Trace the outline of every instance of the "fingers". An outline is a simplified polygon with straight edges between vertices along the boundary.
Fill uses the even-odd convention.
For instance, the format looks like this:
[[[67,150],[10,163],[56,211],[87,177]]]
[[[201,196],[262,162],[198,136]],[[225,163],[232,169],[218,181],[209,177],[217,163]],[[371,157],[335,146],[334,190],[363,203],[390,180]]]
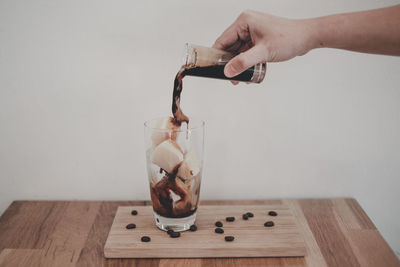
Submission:
[[[243,12],[235,21],[233,24],[228,27],[214,43],[213,48],[228,51],[235,53],[241,53],[232,59],[225,67],[224,72],[227,77],[234,77],[247,69],[260,62],[263,62],[266,55],[261,46],[253,46],[254,44],[250,34],[249,26],[251,14],[250,12]],[[231,81],[232,84],[236,85],[240,82],[235,81]]]
[[[213,46],[211,47],[222,50],[228,50],[226,49],[232,46],[237,42],[238,38],[236,30],[236,20],[234,23],[225,30],[215,42]]]
[[[225,66],[224,73],[227,77],[233,77],[241,73],[247,69],[261,62],[265,61],[265,58],[267,58],[266,51],[261,45],[256,45],[248,50],[236,56],[228,62],[229,63]]]
[[[217,49],[229,51],[236,51],[242,46],[242,42],[246,42],[251,40],[247,20],[244,18],[246,17],[243,12],[220,36],[214,43],[213,47]]]

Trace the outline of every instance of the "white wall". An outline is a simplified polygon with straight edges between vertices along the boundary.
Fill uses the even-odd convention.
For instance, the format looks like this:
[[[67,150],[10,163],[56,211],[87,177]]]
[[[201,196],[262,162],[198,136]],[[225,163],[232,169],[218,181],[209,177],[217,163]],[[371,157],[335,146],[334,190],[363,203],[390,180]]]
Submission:
[[[215,39],[236,17],[241,11],[248,8],[294,18],[301,18],[387,6],[399,1],[345,1],[296,0],[222,1],[57,1],[1,0],[0,5],[0,214],[14,199],[149,199],[148,184],[146,176],[142,123],[147,119],[170,114],[170,106],[173,78],[179,68],[184,42],[211,45]],[[266,80],[260,85],[242,85],[235,87],[224,81],[196,78],[186,78],[182,105],[186,115],[206,120],[206,162],[201,195],[203,199],[323,197],[352,196],[358,200],[393,248],[400,252],[399,176],[400,172],[400,58],[322,49],[285,63],[270,64]]]

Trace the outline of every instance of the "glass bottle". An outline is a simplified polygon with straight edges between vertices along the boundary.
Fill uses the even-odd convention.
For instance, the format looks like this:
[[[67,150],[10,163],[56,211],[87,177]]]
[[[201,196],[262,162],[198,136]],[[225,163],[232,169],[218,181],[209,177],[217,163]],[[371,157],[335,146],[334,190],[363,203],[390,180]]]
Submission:
[[[185,75],[203,77],[222,79],[252,83],[259,83],[263,81],[266,71],[266,63],[261,63],[253,66],[236,76],[229,78],[224,75],[224,66],[236,55],[231,53],[213,48],[206,47],[190,44],[186,44],[185,47],[184,59]]]

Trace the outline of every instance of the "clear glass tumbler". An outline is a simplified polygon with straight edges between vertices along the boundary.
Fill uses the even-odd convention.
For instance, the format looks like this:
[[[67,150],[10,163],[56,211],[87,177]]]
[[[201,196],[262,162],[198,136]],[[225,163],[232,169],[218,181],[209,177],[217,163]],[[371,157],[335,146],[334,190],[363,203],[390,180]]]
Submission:
[[[145,129],[145,138],[146,154],[148,177],[150,185],[150,192],[156,224],[160,229],[165,230],[183,231],[187,230],[194,224],[199,200],[201,179],[202,175],[204,142],[204,121],[191,119],[189,124],[184,123],[180,126],[176,125],[172,117],[167,117],[150,120],[144,123]]]

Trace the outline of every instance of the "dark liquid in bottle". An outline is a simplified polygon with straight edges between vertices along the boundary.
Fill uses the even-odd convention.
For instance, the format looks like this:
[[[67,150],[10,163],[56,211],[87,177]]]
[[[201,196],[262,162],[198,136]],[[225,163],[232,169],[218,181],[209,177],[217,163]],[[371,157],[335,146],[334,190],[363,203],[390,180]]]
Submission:
[[[190,76],[204,77],[222,79],[240,81],[247,82],[251,80],[253,76],[254,72],[254,66],[250,68],[236,76],[229,78],[224,75],[224,71],[225,65],[212,65],[214,66],[200,67],[190,68],[185,70],[185,75]]]

